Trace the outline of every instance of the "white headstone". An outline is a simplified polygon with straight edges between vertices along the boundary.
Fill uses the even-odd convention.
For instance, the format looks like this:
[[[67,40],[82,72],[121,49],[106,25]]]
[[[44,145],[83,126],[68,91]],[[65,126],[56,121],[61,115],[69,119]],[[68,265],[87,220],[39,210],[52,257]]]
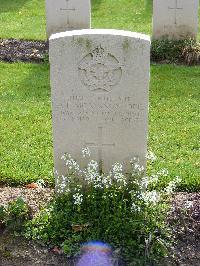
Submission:
[[[51,34],[60,32],[68,30],[81,29],[89,29],[91,26],[91,13],[90,0],[46,0],[46,24],[47,34],[48,38],[49,38]]]
[[[176,40],[187,39],[191,38],[196,39],[198,31],[198,14],[199,0],[153,0],[153,39],[172,39]]]
[[[144,164],[147,146],[148,104],[148,100],[150,69],[150,40],[149,36],[131,32],[112,30],[80,30],[51,35],[50,42],[51,84],[52,92],[53,124],[54,149],[55,167],[59,174],[64,174],[64,163],[60,158],[65,152],[70,153],[81,165],[81,149],[85,147],[89,147],[92,154],[92,158],[98,161],[103,172],[108,172],[114,162],[120,162],[124,164],[125,172],[129,171],[127,163],[135,156],[139,157]]]

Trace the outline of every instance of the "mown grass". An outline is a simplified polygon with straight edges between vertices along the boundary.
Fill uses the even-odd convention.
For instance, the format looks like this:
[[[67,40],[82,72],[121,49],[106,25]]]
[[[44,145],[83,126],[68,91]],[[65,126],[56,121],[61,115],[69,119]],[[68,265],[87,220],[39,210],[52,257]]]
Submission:
[[[45,25],[46,21],[45,14],[45,0],[1,0],[0,3],[0,38],[5,38],[28,39],[46,39]]]
[[[55,182],[52,173],[53,166],[52,147],[51,110],[49,76],[49,68],[47,64],[42,65],[24,64],[12,64],[0,63],[0,103],[1,107],[0,116],[0,121],[1,125],[0,132],[0,181],[12,184],[22,184],[42,178],[51,183]],[[200,93],[199,89],[200,79],[200,68],[196,67],[171,66],[164,65],[151,67],[150,111],[149,132],[149,148],[156,154],[158,158],[153,167],[155,171],[165,167],[171,172],[169,179],[177,175],[181,176],[183,179],[180,189],[194,191],[200,189],[200,164],[199,159],[200,152],[199,141],[200,137],[199,124],[200,119],[199,114],[199,109]],[[169,180],[162,180],[162,184]],[[147,169],[151,170],[151,164]]]
[[[42,178],[46,180],[52,180],[52,171],[53,167],[52,156],[51,114],[51,110],[49,80],[49,70],[48,65],[18,64],[7,64],[1,63],[0,66],[0,122],[1,126],[0,131],[0,180],[4,182],[20,184]]]
[[[152,0],[92,0],[92,28],[110,28],[121,29],[151,34],[152,30]],[[46,39],[45,26],[45,0],[0,0],[0,38],[41,39]],[[200,38],[200,31],[199,36]]]
[[[200,110],[199,106],[200,100],[200,67],[189,67],[168,65],[161,65],[159,66],[152,66],[151,71],[152,72],[151,79],[150,104],[149,138],[149,148],[153,150],[158,157],[158,159],[154,165],[155,169],[167,168],[171,174],[171,178],[178,175],[184,179],[180,187],[180,190],[186,190],[195,191],[200,190],[200,129]],[[168,181],[167,177],[166,179],[162,181],[162,184]]]

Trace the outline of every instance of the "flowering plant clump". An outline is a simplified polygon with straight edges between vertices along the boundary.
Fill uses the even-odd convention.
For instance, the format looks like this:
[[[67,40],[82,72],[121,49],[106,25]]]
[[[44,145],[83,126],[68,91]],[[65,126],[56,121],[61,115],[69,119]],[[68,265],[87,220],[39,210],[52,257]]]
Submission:
[[[57,196],[47,209],[38,214],[27,226],[26,235],[28,237],[48,243],[61,246],[68,255],[76,254],[81,244],[91,240],[100,240],[111,244],[115,250],[119,250],[124,259],[136,263],[146,263],[150,261],[154,261],[166,252],[167,244],[170,237],[169,230],[165,221],[168,208],[166,202],[166,197],[175,190],[176,183],[180,181],[178,178],[170,183],[168,187],[159,192],[155,189],[150,189],[150,187],[155,187],[161,176],[169,174],[165,169],[151,176],[146,176],[144,168],[137,157],[133,158],[130,163],[132,169],[131,174],[124,174],[123,165],[117,162],[112,167],[109,173],[105,174],[100,172],[98,162],[90,159],[90,151],[87,147],[82,150],[84,160],[88,160],[86,167],[82,169],[69,153],[62,156],[66,166],[66,175],[60,176],[56,171],[56,184]],[[151,152],[150,156],[152,161],[156,159]]]

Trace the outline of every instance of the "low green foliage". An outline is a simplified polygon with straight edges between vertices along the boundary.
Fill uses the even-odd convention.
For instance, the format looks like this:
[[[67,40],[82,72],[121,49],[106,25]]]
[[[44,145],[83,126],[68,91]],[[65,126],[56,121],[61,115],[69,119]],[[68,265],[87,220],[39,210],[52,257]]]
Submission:
[[[30,217],[30,211],[28,206],[24,201],[22,198],[17,198],[17,199],[8,203],[8,206],[4,207],[5,206],[0,206],[0,223],[5,225],[7,229],[8,230],[12,231],[16,231],[21,232],[23,229],[25,223]]]
[[[48,208],[39,213],[34,219],[27,224],[26,237],[48,244],[62,247],[67,255],[76,255],[79,251],[82,243],[93,240],[99,240],[111,244],[114,250],[119,249],[120,253],[124,260],[137,263],[137,265],[147,265],[147,263],[152,262],[165,255],[171,235],[166,222],[166,218],[168,207],[166,203],[166,196],[175,189],[176,182],[171,182],[167,188],[162,192],[153,191],[149,190],[149,186],[159,181],[161,173],[156,176],[144,177],[144,168],[140,166],[137,158],[133,158],[131,162],[132,170],[132,175],[123,175],[123,167],[120,163],[115,163],[108,175],[100,174],[97,162],[89,160],[86,168],[82,169],[70,155],[65,155],[63,158],[67,167],[65,176],[58,177],[57,186],[57,191],[60,195],[52,201]]]
[[[151,55],[151,60],[155,62],[166,61],[164,62],[173,63],[180,63],[190,65],[196,65],[200,64],[200,43],[197,42],[193,40],[183,40],[179,41],[165,40],[154,40],[153,42],[152,40]]]

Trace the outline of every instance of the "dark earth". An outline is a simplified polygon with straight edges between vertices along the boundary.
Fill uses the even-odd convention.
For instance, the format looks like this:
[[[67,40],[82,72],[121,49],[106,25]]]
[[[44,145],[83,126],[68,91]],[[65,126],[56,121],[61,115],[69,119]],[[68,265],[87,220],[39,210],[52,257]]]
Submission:
[[[174,246],[170,252],[169,257],[163,260],[160,265],[165,266],[200,266],[200,193],[176,193],[172,200],[172,206],[168,221],[172,228],[175,236]],[[44,266],[49,265],[54,266],[58,265],[63,266],[67,265],[71,266],[76,265],[76,260],[67,258],[59,248],[55,247],[49,247],[41,246],[31,241],[26,240],[18,236],[14,236],[1,228],[0,235],[0,266],[26,266],[24,265],[34,266],[39,265]],[[32,209],[33,214],[37,212],[48,201],[52,198],[54,191],[48,188],[39,188],[33,189],[27,188],[22,188],[0,187],[0,206],[5,205],[10,201],[22,196]],[[115,266],[124,264],[114,262]]]
[[[17,62],[32,63],[39,63],[48,62],[48,60],[49,46],[47,41],[24,40],[10,39],[0,39],[0,61],[11,63]],[[179,65],[200,65],[200,57],[198,54],[194,56],[195,58],[190,54],[189,56],[185,58],[180,53],[180,57],[179,59],[177,58],[174,62],[174,57],[170,58],[163,60],[164,59],[161,60],[159,56],[155,52],[151,52],[151,62],[155,64],[171,64],[171,63]],[[193,58],[192,60],[190,59]]]
[[[37,63],[41,63],[48,59],[48,42],[42,41],[21,40],[11,39],[5,40],[7,39],[0,39],[0,61],[8,62],[11,63],[18,62]]]

